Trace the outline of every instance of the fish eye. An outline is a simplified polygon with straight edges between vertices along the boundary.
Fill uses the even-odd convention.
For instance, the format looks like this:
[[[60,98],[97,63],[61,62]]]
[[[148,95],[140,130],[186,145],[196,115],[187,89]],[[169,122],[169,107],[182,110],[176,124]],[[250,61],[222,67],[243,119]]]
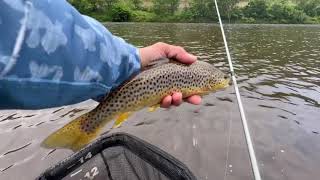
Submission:
[[[229,75],[224,75],[224,79],[228,79],[229,77]]]

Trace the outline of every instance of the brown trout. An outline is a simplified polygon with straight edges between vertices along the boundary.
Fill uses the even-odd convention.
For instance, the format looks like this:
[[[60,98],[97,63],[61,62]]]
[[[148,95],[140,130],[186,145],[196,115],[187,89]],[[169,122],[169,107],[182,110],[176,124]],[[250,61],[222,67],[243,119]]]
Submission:
[[[150,69],[143,71],[129,81],[125,83],[114,91],[110,92],[95,109],[77,118],[47,137],[42,143],[42,146],[48,148],[66,148],[76,151],[82,148],[98,136],[101,129],[109,122],[116,118],[113,128],[119,127],[128,117],[131,113],[147,107],[153,107],[153,111],[165,96],[170,95],[174,92],[181,92],[184,98],[193,95],[204,95],[228,87],[229,83],[229,76],[228,76],[210,64],[202,61],[198,61],[190,65],[182,64],[171,60],[169,63],[162,64]]]

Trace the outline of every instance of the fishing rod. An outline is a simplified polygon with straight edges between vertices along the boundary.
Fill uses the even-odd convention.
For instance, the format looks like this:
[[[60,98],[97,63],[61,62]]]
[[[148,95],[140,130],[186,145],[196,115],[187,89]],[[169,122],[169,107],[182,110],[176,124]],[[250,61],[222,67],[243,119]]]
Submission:
[[[217,13],[221,30],[226,51],[230,70],[234,87],[235,93],[236,93],[237,101],[240,113],[244,131],[246,141],[249,153],[250,161],[251,161],[251,165],[255,180],[261,180],[261,177],[254,149],[248,125],[243,106],[237,82],[235,75],[233,66],[228,46],[223,26],[218,6],[217,0],[214,0],[215,6]]]

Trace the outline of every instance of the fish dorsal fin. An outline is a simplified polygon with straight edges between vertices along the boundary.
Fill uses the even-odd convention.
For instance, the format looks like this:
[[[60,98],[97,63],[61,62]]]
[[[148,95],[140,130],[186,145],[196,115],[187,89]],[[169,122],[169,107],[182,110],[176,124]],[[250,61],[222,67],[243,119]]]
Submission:
[[[166,58],[160,58],[160,59],[153,61],[147,65],[147,66],[142,69],[142,71],[143,71],[154,68],[156,67],[170,62],[170,59]]]
[[[162,65],[171,63],[175,64],[186,65],[188,64],[184,64],[172,58],[168,59],[169,58],[161,58],[152,62],[141,70],[143,71],[148,70]]]
[[[107,93],[106,94],[106,95],[99,100],[97,101],[100,102],[104,101],[106,100],[111,97],[112,97],[113,94],[118,91],[124,88],[134,82],[139,80],[139,78],[135,78],[140,74],[135,74],[133,75],[127,80],[123,82],[119,85],[117,87],[113,88]]]

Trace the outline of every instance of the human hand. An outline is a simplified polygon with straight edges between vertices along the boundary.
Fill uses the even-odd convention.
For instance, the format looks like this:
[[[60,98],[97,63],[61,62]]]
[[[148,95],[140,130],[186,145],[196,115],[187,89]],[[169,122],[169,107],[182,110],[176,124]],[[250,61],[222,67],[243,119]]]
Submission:
[[[144,67],[156,60],[163,58],[173,58],[183,63],[190,64],[196,61],[197,57],[193,55],[186,52],[182,47],[170,45],[168,44],[159,42],[150,46],[142,48],[139,49],[141,61],[141,66]],[[176,92],[171,95],[167,96],[162,100],[161,107],[167,108],[171,105],[179,106],[182,102],[182,95],[180,92]],[[187,98],[186,99],[187,102],[197,105],[201,103],[201,97],[197,95],[194,95]]]

